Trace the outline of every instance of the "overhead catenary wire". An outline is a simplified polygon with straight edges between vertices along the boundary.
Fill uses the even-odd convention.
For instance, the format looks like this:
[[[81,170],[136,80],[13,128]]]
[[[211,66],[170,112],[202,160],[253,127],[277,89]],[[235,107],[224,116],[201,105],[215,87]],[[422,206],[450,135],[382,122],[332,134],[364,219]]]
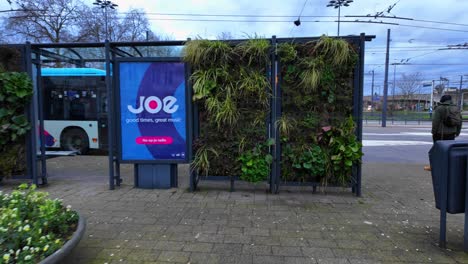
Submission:
[[[206,19],[184,18],[164,18],[160,17],[156,18],[151,18],[151,17],[147,20],[170,21],[180,21],[203,22],[216,22],[239,23],[291,23],[291,20],[276,20],[254,19],[242,19],[244,20],[236,19]],[[468,32],[468,30],[455,29],[449,28],[443,28],[433,27],[414,25],[402,24],[389,22],[377,21],[361,21],[357,20],[351,21],[341,20],[340,23],[362,23],[384,25],[390,25],[397,26],[418,28],[423,29],[429,29],[445,31],[464,32]],[[301,20],[301,23],[336,23],[336,20]],[[24,15],[22,16],[12,16],[9,18],[20,18],[31,17],[33,16]],[[43,16],[55,17],[57,16],[42,14],[35,14],[34,17]],[[272,17],[274,16],[254,16],[248,17],[261,17],[263,18]],[[309,17],[332,17],[330,16],[306,16]],[[118,17],[109,17],[109,19],[121,19]]]
[[[298,16],[290,15],[267,15],[245,14],[204,14],[200,13],[196,14],[190,13],[172,13],[150,12],[144,13],[148,15],[173,16],[190,16],[195,17],[200,16],[200,17],[204,16],[209,17],[248,17],[269,18],[295,18]],[[409,20],[417,22],[429,23],[450,25],[463,26],[468,26],[468,24],[460,23],[447,22],[443,21],[427,20],[421,19],[405,18],[390,16],[378,17],[381,18],[390,18]],[[299,16],[303,18],[335,18],[336,16],[312,15],[302,15],[303,7]],[[347,15],[343,17],[367,17],[372,18],[375,16],[359,16]],[[123,14],[127,14],[129,12],[120,12]]]

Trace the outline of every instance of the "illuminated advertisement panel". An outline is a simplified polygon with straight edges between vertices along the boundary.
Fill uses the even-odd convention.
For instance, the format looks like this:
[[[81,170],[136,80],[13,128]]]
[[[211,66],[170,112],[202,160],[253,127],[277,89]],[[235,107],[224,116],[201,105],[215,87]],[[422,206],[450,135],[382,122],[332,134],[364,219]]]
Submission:
[[[120,123],[120,157],[122,161],[168,161],[183,162],[187,160],[187,128],[185,68],[184,63],[180,62],[120,62],[118,68],[119,79]]]

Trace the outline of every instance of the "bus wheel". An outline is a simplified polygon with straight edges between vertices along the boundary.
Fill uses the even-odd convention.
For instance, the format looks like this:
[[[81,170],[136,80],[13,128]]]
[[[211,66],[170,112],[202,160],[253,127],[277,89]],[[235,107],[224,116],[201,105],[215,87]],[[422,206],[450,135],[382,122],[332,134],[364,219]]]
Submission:
[[[79,155],[80,154],[84,154],[88,151],[89,147],[89,140],[87,135],[84,130],[77,128],[70,128],[72,129],[68,129],[62,134],[61,139],[61,145],[62,149],[70,151],[77,151]]]

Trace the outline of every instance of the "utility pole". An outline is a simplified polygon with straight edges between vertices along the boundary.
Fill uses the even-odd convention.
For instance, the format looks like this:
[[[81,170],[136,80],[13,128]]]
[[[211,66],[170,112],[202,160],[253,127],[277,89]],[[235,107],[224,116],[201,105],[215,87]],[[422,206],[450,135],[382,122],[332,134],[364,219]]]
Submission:
[[[459,105],[460,109],[463,109],[463,101],[461,100],[462,88],[463,79],[463,75],[461,75],[460,78],[460,84],[458,92],[458,97]]]
[[[432,88],[431,92],[430,101],[430,106],[432,110],[434,109],[433,106],[434,97],[433,99],[434,88],[435,80],[432,80],[432,85],[431,90]]]
[[[373,112],[374,106],[373,102],[374,100],[374,70],[372,70],[372,79],[371,94],[371,112]]]
[[[387,109],[387,105],[388,85],[388,77],[389,59],[389,55],[390,35],[390,29],[388,29],[387,32],[387,42],[386,53],[385,70],[384,89],[383,94],[383,98],[382,117],[382,127],[386,127]]]
[[[395,81],[396,69],[396,65],[394,65],[394,72],[393,79],[392,96],[392,108],[391,113],[393,117],[393,112],[395,108]]]

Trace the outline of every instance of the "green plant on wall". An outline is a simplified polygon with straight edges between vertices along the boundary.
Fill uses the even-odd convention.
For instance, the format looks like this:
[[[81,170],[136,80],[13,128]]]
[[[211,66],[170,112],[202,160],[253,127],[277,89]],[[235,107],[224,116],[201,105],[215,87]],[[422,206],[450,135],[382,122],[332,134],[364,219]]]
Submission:
[[[269,139],[266,143],[258,144],[251,150],[243,152],[238,159],[241,164],[241,172],[240,179],[250,182],[256,183],[267,179],[270,171],[270,165],[273,161],[273,157],[268,152],[268,148],[274,144],[274,139]]]
[[[320,141],[321,146],[325,153],[328,163],[326,177],[322,178],[322,183],[327,186],[330,182],[344,186],[350,183],[353,165],[360,161],[363,155],[362,150],[362,144],[357,139],[355,135],[355,124],[352,117],[348,117],[339,127],[334,127],[324,133]]]
[[[280,62],[286,64],[288,64],[295,61],[297,59],[298,53],[298,52],[295,45],[292,43],[281,43],[278,47],[277,52],[280,58]]]
[[[17,164],[17,154],[21,147],[20,145],[16,145],[21,138],[27,133],[30,128],[29,123],[25,115],[25,107],[30,100],[32,95],[32,83],[29,77],[24,73],[0,71],[0,106],[1,104],[0,113],[0,180],[2,176],[9,176],[14,170]]]
[[[253,66],[251,65],[259,66],[263,66],[267,64],[269,59],[270,45],[269,41],[265,39],[259,38],[258,36],[254,36],[236,46],[235,50],[239,56],[247,62],[247,66]]]
[[[323,35],[318,42],[315,47],[314,53],[318,53],[324,57],[324,58],[328,58],[328,61],[335,66],[343,65],[347,63],[351,59],[353,51],[350,49],[349,45],[345,40],[341,39],[337,39],[333,38]]]
[[[183,59],[193,65],[200,66],[213,67],[227,65],[232,61],[233,57],[232,47],[225,42],[219,41],[213,41],[205,40],[199,39],[201,40],[196,40],[188,41],[185,46],[183,52]]]
[[[197,170],[195,171],[199,174],[209,175],[208,174],[210,167],[210,155],[216,156],[220,155],[212,148],[206,147],[205,145],[201,145],[197,150],[195,154],[195,157],[191,164],[191,169],[192,171]]]
[[[293,157],[293,161],[292,166],[295,172],[303,182],[308,177],[314,177],[319,180],[323,176],[325,172],[326,162],[326,158],[322,150],[319,146],[315,145],[311,147],[305,147],[302,153]]]
[[[344,40],[323,36],[317,40],[303,43],[280,43],[277,50],[281,60],[282,90],[282,115],[295,120],[294,129],[279,130],[282,137],[282,155],[281,174],[283,181],[305,181],[320,182],[324,185],[332,184],[348,186],[352,173],[352,166],[362,157],[361,146],[354,134],[354,122],[350,118],[353,107],[353,84],[354,70],[357,60],[357,56],[354,47]]]
[[[225,65],[217,68],[209,68],[205,70],[197,70],[192,74],[191,79],[193,82],[193,99],[194,101],[202,99],[207,97],[217,88],[217,84],[220,83],[228,82],[229,76]]]
[[[270,54],[270,44],[268,40],[253,38],[234,45],[230,42],[201,40],[188,41],[184,49],[184,60],[191,64],[193,72],[190,78],[193,86],[193,101],[198,107],[200,127],[199,140],[194,146],[195,154],[193,165],[198,172],[205,175],[224,176],[241,175],[241,168],[239,158],[244,154],[253,150],[258,142],[263,142],[267,139],[265,134],[266,128],[265,121],[267,117],[271,92],[270,82],[267,73]]]

